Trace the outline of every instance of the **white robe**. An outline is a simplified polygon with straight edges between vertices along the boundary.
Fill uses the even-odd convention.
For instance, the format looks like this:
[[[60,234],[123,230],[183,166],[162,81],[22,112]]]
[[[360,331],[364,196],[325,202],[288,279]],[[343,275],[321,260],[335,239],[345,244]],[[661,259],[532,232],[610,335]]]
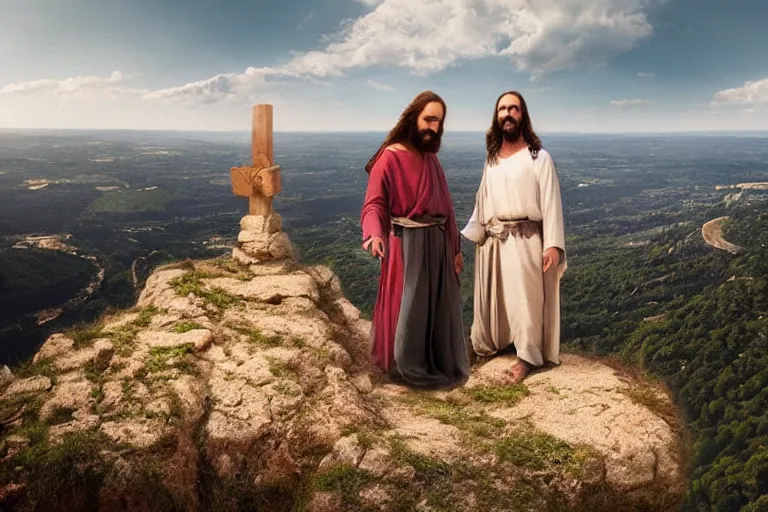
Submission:
[[[504,159],[500,158],[495,164],[485,166],[473,213],[461,234],[476,244],[474,278],[474,309],[471,336],[473,348],[480,355],[492,355],[514,343],[519,358],[535,366],[542,366],[546,360],[559,365],[560,339],[560,280],[567,267],[565,248],[564,222],[559,180],[551,155],[542,148],[534,161],[528,147]],[[522,219],[542,221],[542,237],[535,235],[529,238],[511,235],[504,241],[489,235],[486,230],[495,222]],[[557,267],[551,267],[544,275],[542,258],[544,249],[554,246],[560,250],[560,261]]]

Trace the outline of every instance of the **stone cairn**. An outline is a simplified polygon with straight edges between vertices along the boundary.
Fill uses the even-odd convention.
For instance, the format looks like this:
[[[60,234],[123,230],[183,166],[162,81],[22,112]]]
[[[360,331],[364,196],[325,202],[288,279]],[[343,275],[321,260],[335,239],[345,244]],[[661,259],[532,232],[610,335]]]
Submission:
[[[233,250],[233,259],[238,263],[245,266],[295,257],[294,249],[288,237],[282,230],[282,217],[273,210],[272,198],[281,191],[281,181],[280,166],[273,163],[273,106],[268,104],[260,104],[253,107],[252,116],[252,165],[244,167],[231,167],[232,190],[235,195],[249,197],[249,214],[243,217],[240,223],[241,229],[236,246]]]

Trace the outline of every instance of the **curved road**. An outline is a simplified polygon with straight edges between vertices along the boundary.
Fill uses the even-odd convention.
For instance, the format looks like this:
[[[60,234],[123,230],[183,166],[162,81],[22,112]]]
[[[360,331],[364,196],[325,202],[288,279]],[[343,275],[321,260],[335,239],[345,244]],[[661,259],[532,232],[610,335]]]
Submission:
[[[736,254],[743,249],[739,246],[726,241],[722,237],[722,223],[730,217],[726,216],[722,216],[707,222],[702,227],[702,236],[707,244],[718,249],[724,250],[732,254]]]

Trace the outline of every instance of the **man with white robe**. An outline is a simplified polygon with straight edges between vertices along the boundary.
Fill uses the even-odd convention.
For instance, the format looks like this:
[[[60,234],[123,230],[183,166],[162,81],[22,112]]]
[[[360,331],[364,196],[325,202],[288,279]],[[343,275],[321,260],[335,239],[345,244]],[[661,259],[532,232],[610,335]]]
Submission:
[[[473,350],[480,356],[491,356],[514,344],[519,362],[511,368],[511,384],[520,383],[533,368],[542,366],[548,361],[558,366],[560,346],[560,280],[566,269],[564,222],[559,180],[554,162],[533,131],[525,100],[519,93],[512,91],[502,94],[497,100],[491,127],[486,134],[487,156],[472,215],[461,234],[476,244],[474,276],[474,308],[471,339]]]

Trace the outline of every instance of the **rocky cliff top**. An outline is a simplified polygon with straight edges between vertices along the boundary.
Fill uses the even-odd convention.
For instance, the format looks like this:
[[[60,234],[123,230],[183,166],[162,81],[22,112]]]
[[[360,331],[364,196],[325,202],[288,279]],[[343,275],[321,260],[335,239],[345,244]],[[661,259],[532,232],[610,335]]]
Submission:
[[[303,266],[290,258],[247,265],[226,258],[160,267],[150,276],[135,308],[106,317],[96,325],[50,336],[30,363],[6,378],[2,388],[0,463],[0,506],[33,505],[40,510],[213,510],[400,510],[666,510],[676,503],[682,491],[679,426],[668,396],[656,387],[597,360],[565,354],[561,366],[532,374],[521,386],[502,386],[502,375],[515,356],[501,356],[475,366],[468,384],[452,391],[419,392],[391,383],[367,362],[370,324],[343,295],[338,278],[325,266]]]

